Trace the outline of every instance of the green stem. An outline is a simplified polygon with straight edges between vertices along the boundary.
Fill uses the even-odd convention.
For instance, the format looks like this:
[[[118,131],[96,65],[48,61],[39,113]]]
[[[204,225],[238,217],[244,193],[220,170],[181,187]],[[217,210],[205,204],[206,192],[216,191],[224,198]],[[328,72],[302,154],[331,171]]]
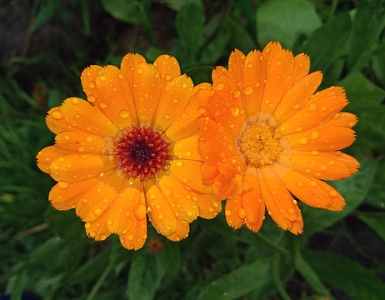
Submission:
[[[87,297],[86,300],[93,300],[96,295],[98,292],[101,286],[104,282],[107,277],[111,271],[113,267],[114,263],[114,259],[110,259],[109,263],[103,272]]]
[[[277,289],[279,294],[283,300],[291,300],[290,296],[288,294],[285,289],[282,281],[280,277],[280,263],[281,255],[277,253],[276,253],[273,258],[272,263],[272,274],[274,283]]]

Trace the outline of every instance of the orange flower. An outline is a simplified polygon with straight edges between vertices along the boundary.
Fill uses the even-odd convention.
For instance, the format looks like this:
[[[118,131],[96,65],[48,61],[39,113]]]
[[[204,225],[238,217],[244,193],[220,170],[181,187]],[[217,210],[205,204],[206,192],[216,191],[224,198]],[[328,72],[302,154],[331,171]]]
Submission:
[[[83,71],[81,78],[83,88],[89,102],[76,98],[66,99],[63,104],[50,110],[46,119],[47,127],[56,134],[55,145],[47,147],[40,151],[37,157],[39,168],[58,182],[50,191],[49,200],[57,210],[67,210],[76,207],[76,214],[84,221],[87,234],[97,240],[103,240],[113,233],[118,234],[123,245],[128,249],[140,249],[146,240],[147,230],[147,215],[157,231],[171,240],[175,241],[187,237],[190,223],[200,216],[204,218],[214,218],[220,210],[220,203],[212,193],[210,188],[203,184],[200,173],[201,159],[198,150],[198,134],[199,125],[197,119],[202,113],[200,106],[210,94],[210,85],[202,84],[194,87],[190,77],[181,74],[179,65],[175,58],[167,55],[159,56],[153,64],[148,64],[140,54],[129,54],[124,57],[120,69],[114,66],[90,66]]]
[[[225,214],[228,224],[234,228],[239,228],[244,224],[253,231],[258,231],[262,225],[266,209],[274,221],[282,228],[298,235],[303,229],[303,220],[296,199],[300,200],[309,206],[336,211],[343,210],[345,203],[343,197],[332,187],[321,180],[333,180],[345,178],[357,171],[359,164],[354,158],[339,151],[351,145],[355,139],[355,132],[351,129],[357,122],[356,116],[346,112],[340,112],[348,103],[343,89],[339,87],[332,87],[316,92],[322,80],[321,72],[309,73],[309,58],[304,54],[294,55],[289,51],[283,49],[279,43],[272,42],[267,45],[263,51],[252,51],[246,55],[236,49],[230,56],[228,69],[218,66],[213,72],[213,95],[207,100],[206,115],[202,120],[200,151],[205,162],[202,169],[205,183],[212,184],[218,197],[227,197]]]

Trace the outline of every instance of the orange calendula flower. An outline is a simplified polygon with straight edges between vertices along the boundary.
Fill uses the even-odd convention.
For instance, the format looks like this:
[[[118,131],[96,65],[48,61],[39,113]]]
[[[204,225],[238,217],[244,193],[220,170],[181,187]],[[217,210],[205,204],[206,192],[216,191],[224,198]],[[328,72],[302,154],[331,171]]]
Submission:
[[[353,144],[356,134],[351,128],[358,122],[355,115],[341,111],[348,103],[344,90],[340,87],[332,87],[316,92],[322,80],[322,72],[309,72],[309,57],[304,54],[294,55],[289,51],[283,49],[279,43],[271,42],[261,51],[252,51],[246,55],[236,49],[230,56],[228,68],[218,67],[213,71],[213,94],[205,105],[206,115],[202,120],[200,150],[204,163],[202,170],[205,183],[213,185],[217,196],[227,198],[225,214],[228,224],[234,228],[239,228],[244,224],[253,231],[258,231],[262,225],[266,209],[274,221],[282,228],[296,234],[303,232],[303,220],[296,198],[310,206],[335,211],[343,210],[345,203],[343,197],[323,180],[335,180],[348,177],[357,171],[359,164],[354,158],[339,151]]]
[[[87,234],[97,240],[103,240],[113,233],[119,235],[122,245],[129,249],[138,249],[143,246],[147,235],[147,216],[158,232],[170,239],[176,241],[187,237],[190,223],[198,217],[214,218],[220,210],[220,202],[211,192],[210,188],[203,184],[200,171],[202,162],[198,150],[198,119],[202,113],[201,106],[210,94],[210,85],[202,84],[194,87],[190,77],[181,74],[179,65],[175,58],[167,55],[160,55],[153,64],[148,64],[140,54],[129,54],[124,57],[120,69],[114,66],[91,66],[85,69],[81,76],[82,85],[88,101],[77,98],[66,99],[62,105],[53,108],[48,112],[46,123],[50,130],[56,134],[55,144],[42,149],[37,156],[38,167],[58,182],[50,191],[49,200],[56,209],[61,210],[76,209],[76,214],[84,221]]]

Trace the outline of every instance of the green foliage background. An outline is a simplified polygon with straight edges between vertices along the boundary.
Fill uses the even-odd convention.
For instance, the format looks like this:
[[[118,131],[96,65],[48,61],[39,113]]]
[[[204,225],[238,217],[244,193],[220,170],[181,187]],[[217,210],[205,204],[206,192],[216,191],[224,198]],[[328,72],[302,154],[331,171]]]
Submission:
[[[121,299],[139,300],[158,299],[214,300],[225,299],[324,299],[385,300],[385,177],[383,156],[385,147],[385,108],[383,102],[385,95],[385,4],[383,0],[206,0],[100,0],[56,0],[0,0],[0,293],[11,295],[12,300],[21,299],[23,292],[31,292],[45,299],[75,299],[98,300]],[[245,230],[234,232],[227,227],[222,214],[210,222],[200,220],[192,225],[190,237],[183,242],[173,243],[165,240],[151,231],[149,239],[163,246],[155,253],[147,244],[141,251],[131,252],[124,250],[115,238],[99,243],[87,239],[80,222],[72,212],[58,213],[51,208],[47,200],[48,191],[53,182],[36,168],[34,158],[38,150],[54,140],[44,124],[45,111],[71,95],[82,95],[79,77],[81,70],[89,64],[117,64],[127,51],[142,52],[151,62],[159,53],[169,53],[177,56],[185,72],[191,76],[196,83],[210,79],[210,73],[214,64],[225,64],[230,51],[235,47],[244,51],[263,47],[268,40],[278,40],[296,53],[304,51],[312,57],[312,69],[324,71],[324,87],[336,84],[345,86],[351,103],[347,110],[356,113],[360,119],[357,129],[358,141],[349,151],[358,157],[362,165],[360,172],[351,179],[334,183],[346,198],[349,206],[341,213],[332,213],[303,207],[306,231],[300,238],[281,231],[268,219],[258,235]]]

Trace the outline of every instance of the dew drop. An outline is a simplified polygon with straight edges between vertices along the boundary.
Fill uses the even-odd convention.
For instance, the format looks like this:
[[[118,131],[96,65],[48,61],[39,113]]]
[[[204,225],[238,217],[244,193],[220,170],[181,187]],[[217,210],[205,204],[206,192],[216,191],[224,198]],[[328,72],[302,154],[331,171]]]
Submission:
[[[119,115],[122,119],[126,119],[130,116],[129,115],[128,111],[124,110],[122,110],[119,114]]]
[[[52,117],[55,119],[57,119],[57,120],[62,118],[63,117],[61,112],[57,111],[55,111],[52,113]]]
[[[247,87],[246,89],[245,87],[244,94],[247,95],[251,95],[253,93],[253,89],[251,87]]]

